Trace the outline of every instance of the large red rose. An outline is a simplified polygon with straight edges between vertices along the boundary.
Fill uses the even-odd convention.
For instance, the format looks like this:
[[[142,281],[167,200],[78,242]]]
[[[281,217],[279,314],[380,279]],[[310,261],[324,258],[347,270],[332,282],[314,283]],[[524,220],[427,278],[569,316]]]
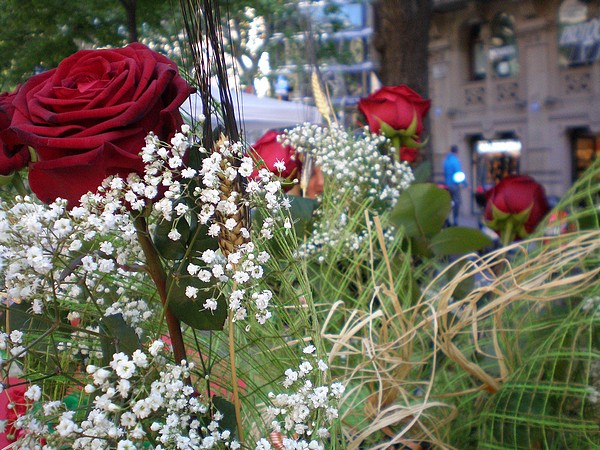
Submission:
[[[489,227],[503,234],[509,231],[516,236],[523,238],[532,233],[550,209],[543,186],[528,176],[507,176],[485,193],[486,203],[485,218]]]
[[[370,130],[375,133],[380,133],[382,122],[394,130],[407,130],[415,117],[417,122],[414,134],[419,136],[423,130],[423,120],[428,112],[432,101],[424,99],[416,92],[404,84],[399,86],[385,86],[367,97],[360,100],[358,106],[359,110],[363,113],[368,123]]]
[[[14,131],[9,129],[12,119],[14,111],[13,101],[17,91],[10,93],[7,92],[0,94],[0,175],[6,176],[11,174],[13,171],[18,170],[26,166],[30,159],[30,154],[27,146],[20,143]]]
[[[270,130],[263,135],[251,148],[251,155],[257,162],[259,168],[266,168],[277,176],[289,181],[299,177],[302,165],[293,147],[282,145],[277,139],[281,132]],[[277,162],[281,162],[286,166],[282,172],[276,165]]]
[[[139,153],[144,144],[144,137],[152,130],[160,139],[167,140],[183,123],[179,108],[192,90],[179,74],[175,63],[138,42],[124,48],[80,51],[62,61],[57,68],[33,77],[20,89],[14,101],[15,110],[11,126],[22,141],[36,150],[39,161],[31,164],[29,174],[30,187],[43,202],[50,202],[59,197],[68,199],[70,206],[75,206],[82,195],[97,188],[107,176],[118,174],[124,176],[132,172],[143,172],[143,165]]]

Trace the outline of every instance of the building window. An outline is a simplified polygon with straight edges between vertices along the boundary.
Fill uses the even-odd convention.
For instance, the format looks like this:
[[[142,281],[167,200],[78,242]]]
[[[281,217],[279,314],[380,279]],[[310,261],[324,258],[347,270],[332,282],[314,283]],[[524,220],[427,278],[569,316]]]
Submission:
[[[516,38],[514,28],[514,19],[512,15],[505,13],[499,13],[493,19],[491,23],[491,35],[489,49],[489,58],[492,71],[494,77],[501,78],[509,77],[517,75],[518,71],[518,64]]]
[[[578,129],[573,131],[572,136],[572,148],[573,170],[573,181],[575,181],[591,166],[596,159],[600,158],[600,135],[594,135],[585,129]]]
[[[482,24],[473,24],[468,28],[467,37],[469,76],[470,81],[484,80],[490,74],[495,78],[504,78],[517,76],[519,70],[517,45],[514,24],[514,19],[512,15],[505,13],[498,13],[491,22]]]
[[[561,66],[566,67],[571,67],[588,64],[600,60],[600,19],[600,7],[589,6],[582,1],[574,0],[564,0],[561,5],[558,14],[558,22],[559,28],[558,37],[559,59]]]
[[[472,25],[469,31],[469,53],[470,79],[473,81],[485,79],[487,70],[487,60],[485,52],[485,45],[482,36],[482,28],[480,24]]]

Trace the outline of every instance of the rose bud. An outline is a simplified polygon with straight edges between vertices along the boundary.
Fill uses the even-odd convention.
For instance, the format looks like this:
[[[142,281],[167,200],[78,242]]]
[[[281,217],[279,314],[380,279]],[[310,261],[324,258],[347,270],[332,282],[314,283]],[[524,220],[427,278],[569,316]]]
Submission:
[[[15,442],[23,432],[14,426],[16,421],[27,412],[28,406],[31,402],[26,399],[25,394],[28,388],[25,380],[14,377],[10,377],[6,380],[2,380],[8,385],[0,392],[0,421],[4,421],[4,427],[0,431],[0,448],[11,448],[11,444]]]
[[[394,146],[400,153],[400,160],[412,161],[416,159],[417,148],[424,146],[419,142],[423,127],[423,120],[428,112],[432,101],[423,99],[420,95],[406,85],[398,86],[385,86],[367,97],[360,100],[358,105],[359,109],[365,117],[371,131],[385,136],[391,139]],[[402,159],[402,149],[406,158]],[[407,149],[416,149],[412,152],[408,152]]]
[[[507,176],[485,193],[486,201],[485,218],[488,227],[500,233],[506,245],[517,237],[524,238],[532,233],[550,209],[547,200],[544,188],[532,178],[528,176]]]
[[[256,162],[258,169],[265,168],[283,180],[284,189],[291,189],[294,185],[293,181],[299,178],[302,167],[302,164],[293,147],[284,145],[278,141],[278,137],[283,133],[271,130],[263,135],[250,149],[251,156]],[[259,175],[256,169],[250,178],[255,178]]]

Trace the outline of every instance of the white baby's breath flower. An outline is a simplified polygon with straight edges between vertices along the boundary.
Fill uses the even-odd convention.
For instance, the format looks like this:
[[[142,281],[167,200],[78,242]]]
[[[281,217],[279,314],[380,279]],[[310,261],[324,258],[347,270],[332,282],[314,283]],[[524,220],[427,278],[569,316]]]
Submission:
[[[181,238],[181,234],[179,232],[176,228],[173,228],[168,234],[168,238],[173,241],[177,241]]]
[[[217,301],[213,298],[210,298],[206,300],[203,306],[205,309],[209,310],[214,311],[217,309],[218,305]]]
[[[148,351],[152,356],[156,357],[159,353],[164,347],[164,342],[159,340],[155,340],[150,346]]]
[[[42,393],[41,387],[37,385],[31,385],[27,390],[24,395],[24,397],[32,401],[32,402],[36,402],[40,400]]]
[[[303,349],[303,353],[306,354],[312,354],[316,351],[316,347],[315,346],[311,344]]]
[[[274,168],[280,173],[285,172],[286,168],[285,162],[281,160],[276,160],[274,164]]]

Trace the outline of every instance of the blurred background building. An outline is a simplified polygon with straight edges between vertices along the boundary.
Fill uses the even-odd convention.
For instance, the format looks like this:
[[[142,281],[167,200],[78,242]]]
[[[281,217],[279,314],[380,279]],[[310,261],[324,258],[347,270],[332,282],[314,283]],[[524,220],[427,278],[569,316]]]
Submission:
[[[577,0],[544,0],[494,1],[436,0],[430,36],[430,96],[434,102],[430,115],[435,179],[441,179],[441,165],[445,154],[453,143],[462,147],[461,158],[473,190],[479,187],[488,188],[506,175],[521,173],[531,175],[544,185],[549,196],[561,196],[592,161],[600,156],[600,2]],[[474,202],[470,196],[471,211],[475,211]]]
[[[442,162],[452,144],[461,147],[460,157],[472,190],[487,189],[509,174],[529,174],[544,185],[549,196],[561,196],[600,153],[600,0],[433,0],[429,47],[429,96],[433,101],[429,117],[430,155],[432,160],[434,182],[442,181]],[[308,42],[301,36],[281,39],[278,52],[273,53],[274,75],[287,77],[292,87],[289,99],[305,100],[311,96],[310,77],[312,62],[317,54],[322,77],[343,122],[348,125],[356,124],[356,102],[381,86],[376,74],[380,65],[373,44],[376,0],[299,1],[301,13],[308,19],[314,42]],[[478,213],[472,194],[463,191],[465,212]],[[298,59],[306,62],[306,68],[298,67]],[[335,11],[327,9],[332,3],[336,5]]]

